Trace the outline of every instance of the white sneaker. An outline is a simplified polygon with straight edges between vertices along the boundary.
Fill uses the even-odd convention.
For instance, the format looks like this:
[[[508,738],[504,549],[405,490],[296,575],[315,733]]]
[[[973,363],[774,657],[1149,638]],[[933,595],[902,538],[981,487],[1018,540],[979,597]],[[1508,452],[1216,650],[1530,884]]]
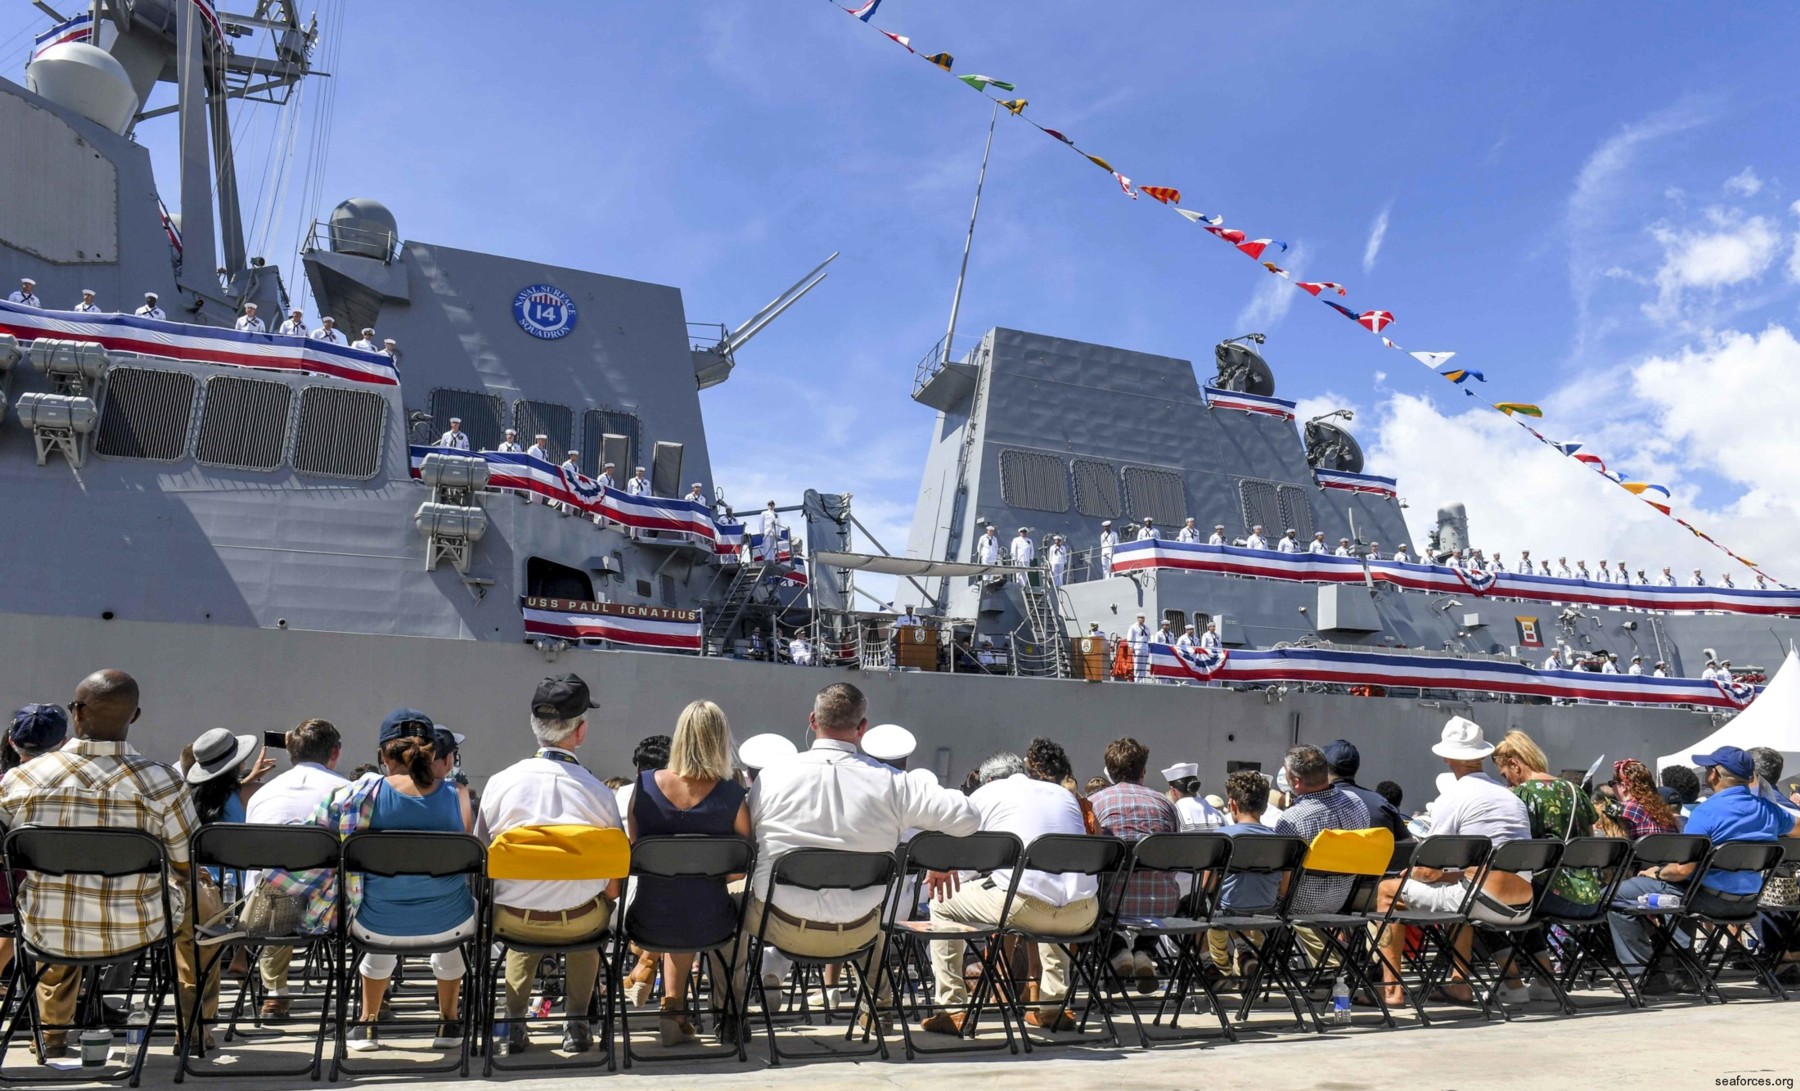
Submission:
[[[1530,996],[1530,991],[1528,987],[1522,984],[1517,986],[1502,984],[1493,992],[1493,999],[1501,1005],[1518,1005],[1526,1003]]]
[[[1555,1001],[1560,1002],[1560,998],[1553,987],[1546,983],[1535,981],[1528,985],[1528,998],[1533,1001]]]
[[[348,1032],[346,1045],[349,1050],[361,1052],[370,1052],[380,1048],[376,1037],[375,1028],[368,1024],[359,1022],[351,1027]]]

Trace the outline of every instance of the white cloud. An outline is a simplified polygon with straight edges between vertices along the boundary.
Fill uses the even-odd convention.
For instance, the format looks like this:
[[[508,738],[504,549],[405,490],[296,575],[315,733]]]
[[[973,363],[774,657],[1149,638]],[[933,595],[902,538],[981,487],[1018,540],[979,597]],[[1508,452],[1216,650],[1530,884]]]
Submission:
[[[1763,187],[1763,182],[1751,167],[1746,166],[1742,171],[1723,182],[1723,188],[1728,192],[1747,197],[1755,196]]]
[[[1250,299],[1236,317],[1236,325],[1242,328],[1266,332],[1278,324],[1285,316],[1293,304],[1297,291],[1291,280],[1269,274],[1254,291]],[[1278,256],[1294,278],[1301,275],[1293,271],[1303,267],[1307,256],[1307,249],[1304,243],[1294,242],[1289,250]]]
[[[1392,203],[1382,209],[1372,224],[1363,255],[1362,266],[1365,273],[1372,271],[1384,242],[1389,225]]]
[[[1709,209],[1705,228],[1678,228],[1664,223],[1653,226],[1649,233],[1663,248],[1663,261],[1656,274],[1657,300],[1644,305],[1645,314],[1658,321],[1668,322],[1681,316],[1688,291],[1710,292],[1760,278],[1776,258],[1782,240],[1774,221],[1762,216],[1744,217],[1734,210]]]

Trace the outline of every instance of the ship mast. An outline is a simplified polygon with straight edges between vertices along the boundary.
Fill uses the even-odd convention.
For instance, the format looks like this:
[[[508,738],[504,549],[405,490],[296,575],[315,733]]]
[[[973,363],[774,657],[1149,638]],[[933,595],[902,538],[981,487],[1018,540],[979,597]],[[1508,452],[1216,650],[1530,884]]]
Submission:
[[[979,209],[1000,103],[996,101],[991,118],[976,188],[969,226],[966,236],[959,274],[954,291],[947,332],[944,339],[941,366],[948,366],[952,361],[952,348]]]

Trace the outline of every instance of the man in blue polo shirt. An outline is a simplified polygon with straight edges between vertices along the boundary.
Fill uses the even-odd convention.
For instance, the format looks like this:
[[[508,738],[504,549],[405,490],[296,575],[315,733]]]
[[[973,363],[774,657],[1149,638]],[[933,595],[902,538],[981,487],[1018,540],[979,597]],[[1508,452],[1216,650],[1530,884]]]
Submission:
[[[1727,745],[1707,754],[1692,755],[1692,764],[1701,768],[1712,796],[1695,806],[1684,830],[1687,834],[1709,836],[1715,845],[1741,841],[1762,842],[1800,835],[1800,826],[1791,814],[1753,793],[1748,786],[1755,773],[1754,761],[1745,750]],[[1707,871],[1698,890],[1689,890],[1687,883],[1695,869],[1693,865],[1668,865],[1648,868],[1620,884],[1614,898],[1615,904],[1633,905],[1642,894],[1672,894],[1686,897],[1687,909],[1712,912],[1725,906],[1714,894],[1748,895],[1758,891],[1762,878],[1755,872]],[[1648,929],[1640,919],[1620,913],[1609,913],[1615,952],[1621,964],[1634,975],[1642,972],[1654,947]],[[1644,982],[1643,992],[1652,994],[1682,991],[1685,975],[1657,973]]]

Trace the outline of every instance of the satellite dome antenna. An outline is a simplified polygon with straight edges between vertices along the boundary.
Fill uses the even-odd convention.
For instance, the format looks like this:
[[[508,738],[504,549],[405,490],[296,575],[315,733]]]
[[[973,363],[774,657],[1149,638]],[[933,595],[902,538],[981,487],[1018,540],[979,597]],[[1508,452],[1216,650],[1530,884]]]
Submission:
[[[1364,456],[1357,441],[1347,430],[1332,422],[1334,417],[1349,421],[1353,419],[1353,410],[1338,409],[1308,420],[1303,429],[1306,448],[1306,461],[1315,469],[1353,473],[1363,472]]]
[[[1266,397],[1275,394],[1275,384],[1272,369],[1251,344],[1261,345],[1267,340],[1263,333],[1250,333],[1220,342],[1215,349],[1217,373],[1211,385],[1216,388]]]

